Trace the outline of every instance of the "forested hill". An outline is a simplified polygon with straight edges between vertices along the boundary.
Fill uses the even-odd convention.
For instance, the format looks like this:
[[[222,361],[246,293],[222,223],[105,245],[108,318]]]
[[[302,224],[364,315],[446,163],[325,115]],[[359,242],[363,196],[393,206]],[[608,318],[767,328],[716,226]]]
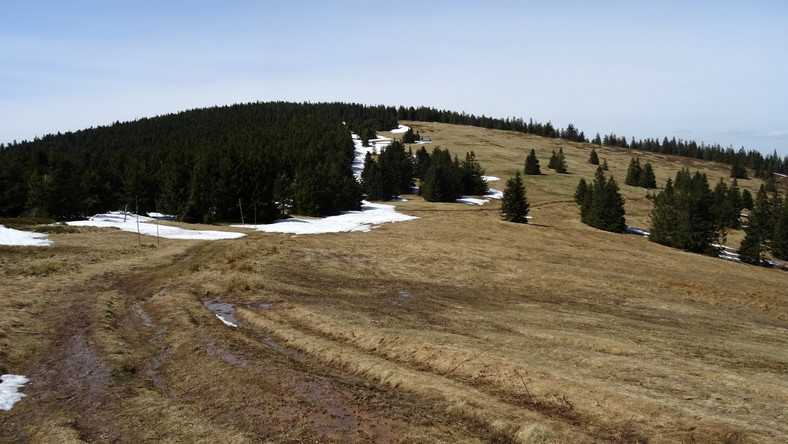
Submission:
[[[207,108],[45,137],[34,141],[11,144],[0,149],[0,216],[34,215],[61,219],[82,217],[106,211],[125,208],[172,213],[186,221],[241,220],[241,210],[247,220],[268,221],[279,216],[286,205],[296,214],[325,215],[360,207],[361,191],[352,173],[354,150],[349,130],[365,135],[397,126],[396,109],[339,103],[305,104],[274,102]]]
[[[588,143],[586,135],[569,123],[565,130],[531,120],[491,118],[429,108],[370,106],[356,104],[268,102],[206,108],[55,135],[0,146],[0,216],[26,215],[70,219],[123,208],[170,213],[187,222],[240,221],[242,211],[247,220],[269,221],[282,215],[286,208],[298,215],[326,215],[360,207],[361,191],[352,174],[353,145],[349,130],[368,140],[376,131],[396,128],[398,120],[431,121],[515,131]],[[623,136],[597,134],[589,143],[616,146],[728,163],[741,170],[745,167],[754,169],[756,177],[769,178],[773,172],[788,174],[788,156],[783,160],[774,153],[764,157],[760,153],[673,139],[628,141]]]

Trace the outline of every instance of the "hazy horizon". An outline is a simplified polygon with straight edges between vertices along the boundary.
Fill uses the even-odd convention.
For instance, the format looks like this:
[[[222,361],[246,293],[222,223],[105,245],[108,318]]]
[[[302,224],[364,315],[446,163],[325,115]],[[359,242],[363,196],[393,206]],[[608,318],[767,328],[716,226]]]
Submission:
[[[590,139],[597,133],[640,139],[667,137],[788,155],[788,89],[781,86],[788,76],[787,35],[788,5],[775,1],[757,1],[742,5],[731,2],[665,2],[643,5],[623,1],[550,3],[502,1],[484,2],[402,2],[386,5],[357,2],[232,2],[216,5],[210,2],[139,2],[124,4],[84,1],[64,3],[11,1],[0,4],[0,54],[4,61],[0,76],[0,144],[202,107],[275,100],[321,102],[334,101],[393,106],[425,106],[485,116],[531,118],[563,128],[571,122]]]

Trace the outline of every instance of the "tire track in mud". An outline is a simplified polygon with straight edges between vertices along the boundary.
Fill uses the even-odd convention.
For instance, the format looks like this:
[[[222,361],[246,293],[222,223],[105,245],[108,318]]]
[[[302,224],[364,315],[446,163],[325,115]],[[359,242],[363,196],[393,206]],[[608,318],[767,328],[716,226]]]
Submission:
[[[485,431],[481,436],[495,436],[501,440],[509,442],[529,442],[544,433],[550,433],[544,425],[550,425],[552,429],[561,431],[561,440],[579,442],[595,439],[584,432],[581,422],[551,418],[543,413],[555,413],[551,406],[540,410],[534,405],[526,405],[522,402],[493,393],[483,387],[472,386],[448,374],[442,375],[428,369],[378,355],[319,331],[313,331],[302,325],[290,325],[287,319],[270,319],[275,317],[262,316],[250,310],[238,309],[238,315],[246,324],[275,336],[284,346],[295,349],[333,368],[364,378],[382,386],[421,397],[425,403],[438,407],[435,414],[459,417]],[[571,425],[574,430],[567,430],[567,425]]]
[[[43,416],[54,409],[64,411],[73,421],[66,421],[64,426],[73,428],[80,438],[87,441],[113,441],[122,438],[113,431],[110,419],[105,414],[107,405],[120,396],[117,379],[122,376],[112,364],[103,358],[101,347],[93,337],[96,330],[101,328],[101,321],[95,314],[100,295],[109,291],[123,281],[134,280],[135,276],[105,274],[90,279],[86,284],[65,290],[71,299],[64,308],[47,312],[45,316],[53,334],[50,345],[45,352],[33,357],[30,374],[29,395],[38,404],[48,405],[44,413],[34,409],[26,409],[27,415],[21,422],[32,425],[48,420]]]

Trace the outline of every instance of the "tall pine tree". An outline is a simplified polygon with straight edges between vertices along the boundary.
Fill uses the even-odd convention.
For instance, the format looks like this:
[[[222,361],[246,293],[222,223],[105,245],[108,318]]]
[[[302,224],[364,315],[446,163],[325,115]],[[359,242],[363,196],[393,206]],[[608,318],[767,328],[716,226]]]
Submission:
[[[782,212],[782,199],[780,195],[775,193],[770,199],[765,187],[761,185],[756,197],[745,228],[745,235],[739,251],[741,260],[746,263],[755,264],[761,263],[764,253],[770,249],[773,236]],[[783,240],[778,235],[778,239],[782,245]],[[781,252],[781,245],[776,249]]]
[[[602,169],[598,166],[594,180],[589,186],[583,178],[579,183],[574,195],[576,203],[580,206],[581,221],[586,224],[602,230],[620,233],[626,232],[624,200],[619,191],[620,190],[614,178],[606,179]]]
[[[518,170],[513,178],[508,179],[503,194],[500,211],[501,216],[504,220],[517,223],[527,223],[527,217],[530,206],[526,197],[526,189]]]
[[[465,160],[460,164],[460,174],[462,178],[462,193],[469,195],[485,195],[489,190],[488,184],[484,178],[485,170],[482,168],[477,160],[474,151],[466,152]]]
[[[771,251],[775,258],[783,260],[788,260],[788,199],[784,199],[779,213],[777,216],[771,240]]]

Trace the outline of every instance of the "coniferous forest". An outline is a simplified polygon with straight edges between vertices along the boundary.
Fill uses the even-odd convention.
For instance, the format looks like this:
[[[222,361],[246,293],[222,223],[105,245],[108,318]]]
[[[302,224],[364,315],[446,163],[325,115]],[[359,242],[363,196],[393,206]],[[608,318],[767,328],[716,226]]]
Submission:
[[[326,215],[360,207],[361,190],[352,173],[354,150],[350,132],[365,135],[397,126],[396,109],[349,104],[302,104],[274,102],[208,108],[37,138],[33,141],[11,144],[0,149],[0,216],[26,215],[70,219],[123,208],[145,212],[156,211],[173,214],[187,222],[238,221],[243,213],[247,220],[270,221],[289,211],[304,215]]]
[[[379,130],[395,129],[399,119],[469,125],[522,132],[582,142],[588,139],[571,124],[565,129],[518,119],[496,119],[426,108],[370,106],[355,104],[266,102],[206,108],[54,135],[0,146],[0,216],[39,216],[60,219],[74,219],[117,209],[176,214],[180,220],[191,222],[240,221],[242,213],[248,221],[267,222],[290,213],[303,215],[320,216],[358,208],[364,192],[370,199],[389,199],[408,190],[414,177],[420,180],[422,197],[432,201],[451,201],[463,194],[484,194],[487,189],[482,170],[471,151],[462,162],[447,151],[437,149],[430,155],[423,147],[411,156],[398,142],[376,159],[368,158],[361,185],[352,174],[354,150],[350,132],[355,132],[365,142]],[[770,177],[772,172],[788,173],[788,162],[774,154],[763,157],[760,153],[672,140],[627,141],[612,134],[603,138],[597,135],[590,143],[625,147],[717,161],[752,168],[758,177]],[[623,232],[623,213],[612,189],[618,187],[613,180],[586,185],[590,191],[597,188],[597,204],[591,205],[594,192],[579,200],[585,222],[600,226],[597,207],[610,200],[616,216],[599,228]],[[719,216],[722,226],[736,227],[736,216]],[[775,251],[788,250],[782,236],[776,234]],[[742,193],[735,210],[747,206],[749,194]],[[654,187],[652,180],[645,182],[639,173],[634,185]],[[726,202],[713,204],[716,212],[725,213]],[[701,250],[701,246],[679,244],[680,248]],[[610,188],[610,199],[602,199],[602,190]],[[706,246],[706,236],[698,245]]]

